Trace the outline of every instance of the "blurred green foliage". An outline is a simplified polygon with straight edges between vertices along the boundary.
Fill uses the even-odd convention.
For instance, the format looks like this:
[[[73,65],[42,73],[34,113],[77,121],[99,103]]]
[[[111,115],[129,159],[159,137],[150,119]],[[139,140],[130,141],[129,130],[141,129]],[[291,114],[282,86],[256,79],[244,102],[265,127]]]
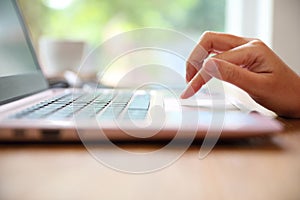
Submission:
[[[70,5],[63,9],[54,9],[46,5],[52,0],[37,0],[33,1],[27,0],[18,0],[30,29],[34,42],[36,46],[39,36],[47,36],[59,38],[80,39],[87,40],[90,44],[95,45],[107,38],[121,32],[144,27],[152,27],[167,28],[182,32],[191,36],[199,36],[204,30],[224,31],[225,17],[225,6],[226,0],[139,0],[70,0]]]

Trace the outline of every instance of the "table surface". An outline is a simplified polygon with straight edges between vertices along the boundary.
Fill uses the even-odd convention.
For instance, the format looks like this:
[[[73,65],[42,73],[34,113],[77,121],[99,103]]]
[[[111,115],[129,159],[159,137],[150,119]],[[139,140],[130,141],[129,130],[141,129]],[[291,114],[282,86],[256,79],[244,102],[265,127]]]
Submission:
[[[136,174],[121,172],[104,165],[88,152],[85,147],[79,144],[51,145],[0,145],[0,199],[10,200],[11,199],[34,200],[73,199],[172,199],[250,199],[295,200],[300,199],[300,120],[281,120],[285,125],[284,131],[271,137],[255,138],[237,141],[221,142],[203,159],[199,158],[200,143],[192,145],[182,156],[173,163],[155,172]],[[130,152],[137,153],[144,153],[156,150],[161,147],[154,144],[121,144],[121,147]],[[135,166],[135,161],[119,152],[104,146],[94,147],[110,158],[122,159],[128,161],[128,166]],[[180,150],[176,148],[159,153],[161,160],[167,159],[170,154]]]

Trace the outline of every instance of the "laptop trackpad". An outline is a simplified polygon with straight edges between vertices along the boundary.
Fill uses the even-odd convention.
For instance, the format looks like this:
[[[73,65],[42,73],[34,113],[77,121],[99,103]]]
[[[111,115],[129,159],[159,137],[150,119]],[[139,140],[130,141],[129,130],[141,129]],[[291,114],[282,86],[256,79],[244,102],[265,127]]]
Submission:
[[[238,108],[229,101],[227,100],[215,99],[217,100],[207,99],[196,99],[190,98],[192,99],[181,99],[180,102],[182,106],[189,107],[209,108],[221,109],[232,110],[232,109],[237,110]]]

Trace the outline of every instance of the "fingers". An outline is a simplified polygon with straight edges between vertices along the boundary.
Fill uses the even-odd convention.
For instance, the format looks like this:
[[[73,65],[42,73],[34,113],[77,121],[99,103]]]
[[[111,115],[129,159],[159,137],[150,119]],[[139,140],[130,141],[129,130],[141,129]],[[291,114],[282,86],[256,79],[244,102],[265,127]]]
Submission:
[[[227,51],[231,49],[242,45],[248,43],[248,42],[253,39],[241,37],[229,34],[213,32],[205,32],[201,37],[199,43],[202,47],[200,48],[202,48],[208,52],[222,52]]]
[[[182,99],[186,99],[192,96],[198,91],[200,90],[203,85],[211,79],[211,75],[208,74],[205,70],[201,69],[198,72],[188,84],[185,90],[182,92],[181,97]]]
[[[212,32],[205,32],[201,37],[199,42],[198,44],[192,52],[186,63],[186,78],[187,82],[190,82],[195,75],[202,67],[204,59],[207,58],[210,53],[215,52],[222,52],[227,51],[241,45],[245,44],[251,40],[251,39],[247,38],[244,38],[228,34]]]
[[[260,50],[250,43],[248,43],[243,45],[242,45],[224,52],[217,55],[213,57],[213,58],[226,61],[233,64],[240,66],[238,67],[248,68],[254,70],[254,69],[250,67],[256,64],[259,53]]]
[[[252,41],[245,44],[224,52],[213,57],[222,60],[224,60],[228,62],[239,66],[247,69],[253,72],[260,73],[270,73],[272,70],[272,65],[268,64],[264,64],[266,61],[266,55],[270,53],[271,50],[262,42],[259,40],[252,40]]]
[[[251,95],[255,96],[260,94],[259,90],[265,83],[264,77],[256,73],[252,72],[245,68],[243,68],[238,65],[229,62],[225,60],[223,60],[213,57],[214,58],[207,59],[203,65],[203,67],[194,77],[189,83],[187,87],[182,94],[181,98],[185,99],[190,97],[194,95],[201,87],[213,77],[228,82],[237,86],[249,93]],[[237,61],[239,60],[234,60]]]
[[[187,61],[186,66],[186,79],[189,83],[194,76],[202,67],[204,59],[208,57],[209,54],[199,43],[194,50],[192,52],[190,56]]]
[[[255,96],[259,94],[259,89],[265,82],[264,77],[259,74],[250,71],[235,64],[228,62],[228,61],[215,58],[210,58],[205,64],[203,68],[204,71],[211,76],[224,81],[228,82],[237,86],[244,90],[250,94]]]

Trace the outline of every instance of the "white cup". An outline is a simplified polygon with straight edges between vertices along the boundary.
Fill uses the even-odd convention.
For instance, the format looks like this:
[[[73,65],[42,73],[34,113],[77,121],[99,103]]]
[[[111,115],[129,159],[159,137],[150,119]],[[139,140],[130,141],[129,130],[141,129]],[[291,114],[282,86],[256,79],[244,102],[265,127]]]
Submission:
[[[85,53],[86,44],[84,41],[59,39],[47,38],[44,37],[39,40],[39,57],[43,71],[46,76],[51,78],[56,77],[62,77],[65,71],[72,70],[70,71],[76,72],[80,66],[82,60]]]

